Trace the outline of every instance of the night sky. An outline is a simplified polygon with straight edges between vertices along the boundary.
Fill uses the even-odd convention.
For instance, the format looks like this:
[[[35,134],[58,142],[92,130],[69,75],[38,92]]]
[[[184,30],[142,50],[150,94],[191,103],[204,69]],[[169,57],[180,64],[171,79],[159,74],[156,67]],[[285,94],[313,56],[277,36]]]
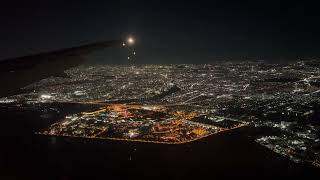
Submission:
[[[39,1],[32,0],[28,1],[12,1],[0,4],[0,59],[3,59],[76,46],[93,42],[123,38],[130,34],[137,38],[136,50],[137,54],[135,61],[139,63],[209,63],[218,60],[254,60],[261,59],[285,62],[291,60],[314,58],[320,57],[320,26],[319,22],[320,16],[318,12],[319,7],[315,4],[304,1],[297,3],[289,1],[205,1],[167,1],[163,0],[155,1],[93,1],[56,1],[43,0]],[[128,61],[124,57],[126,52],[108,49],[91,57],[97,61],[109,63],[122,63]]]

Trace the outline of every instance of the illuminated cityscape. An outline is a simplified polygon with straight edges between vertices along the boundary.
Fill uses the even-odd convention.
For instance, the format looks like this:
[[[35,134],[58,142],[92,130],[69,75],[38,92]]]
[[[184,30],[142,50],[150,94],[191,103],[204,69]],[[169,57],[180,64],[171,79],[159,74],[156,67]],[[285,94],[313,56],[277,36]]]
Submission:
[[[165,65],[110,65],[82,66],[70,69],[66,73],[70,78],[62,78],[52,77],[26,87],[25,90],[31,92],[0,99],[2,104],[17,104],[21,108],[39,108],[36,104],[47,103],[74,103],[97,107],[90,110],[84,110],[67,115],[46,128],[39,130],[36,134],[60,136],[65,136],[159,143],[179,144],[197,140],[211,135],[246,126],[259,130],[259,133],[255,134],[255,141],[265,147],[298,163],[310,163],[319,168],[319,114],[319,104],[320,64],[315,61],[301,61],[289,64],[272,64],[258,61],[237,63],[225,62],[199,65],[189,64]]]
[[[148,142],[159,143],[178,144],[188,142],[220,132],[243,126],[245,124],[239,122],[235,125],[229,128],[220,127],[206,124],[199,123],[199,118],[195,112],[183,112],[179,111],[171,112],[166,108],[162,106],[149,106],[133,105],[113,104],[105,107],[97,111],[91,112],[84,112],[80,113],[80,116],[75,115],[67,116],[64,120],[50,126],[50,128],[40,133],[45,135],[68,136],[91,138],[102,138],[117,140],[123,140]]]
[[[103,179],[149,179],[174,180],[203,179],[315,179],[320,176],[320,17],[318,3],[310,1],[227,1],[209,0],[203,1],[167,0],[155,1],[146,0],[136,1],[128,0],[52,1],[36,0],[15,2],[11,0],[1,3],[0,27],[0,135],[1,139],[0,158],[0,180],[25,179],[42,180]]]

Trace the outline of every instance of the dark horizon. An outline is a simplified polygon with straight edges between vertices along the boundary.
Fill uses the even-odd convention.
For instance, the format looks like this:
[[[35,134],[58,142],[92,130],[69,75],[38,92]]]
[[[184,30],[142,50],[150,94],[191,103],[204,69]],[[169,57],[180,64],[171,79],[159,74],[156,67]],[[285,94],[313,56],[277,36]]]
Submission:
[[[319,49],[320,45],[320,25],[316,22],[319,18],[315,4],[304,2],[299,3],[287,1],[266,1],[262,2],[246,1],[214,1],[210,2],[200,1],[196,3],[180,1],[141,1],[137,2],[127,1],[110,1],[106,2],[98,1],[85,2],[71,1],[66,2],[60,1],[41,1],[34,0],[26,2],[16,2],[4,3],[1,7],[0,60],[66,48],[94,42],[120,38],[132,35],[137,38],[137,43],[135,48],[137,52],[136,63],[160,64],[165,63],[211,63],[217,60],[257,60],[261,59],[279,62],[302,59],[318,59],[320,55]],[[121,50],[112,49],[96,54],[89,58],[97,62],[116,63],[126,63],[126,54]]]

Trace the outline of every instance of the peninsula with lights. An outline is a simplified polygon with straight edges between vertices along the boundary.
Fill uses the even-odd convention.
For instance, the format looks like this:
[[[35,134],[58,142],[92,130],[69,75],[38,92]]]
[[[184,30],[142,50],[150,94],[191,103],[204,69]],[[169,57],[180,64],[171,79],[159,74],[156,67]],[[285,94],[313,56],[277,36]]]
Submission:
[[[83,112],[67,116],[63,120],[51,125],[50,127],[38,133],[38,134],[58,136],[65,136],[89,138],[109,139],[114,140],[137,141],[144,142],[170,144],[181,144],[197,140],[208,136],[214,134],[247,125],[247,123],[240,122],[229,120],[225,120],[229,123],[218,124],[222,117],[211,117],[212,123],[203,123],[205,117],[201,117],[197,112],[188,112],[171,109],[165,106],[157,105],[118,104],[110,104],[98,110],[91,112]]]

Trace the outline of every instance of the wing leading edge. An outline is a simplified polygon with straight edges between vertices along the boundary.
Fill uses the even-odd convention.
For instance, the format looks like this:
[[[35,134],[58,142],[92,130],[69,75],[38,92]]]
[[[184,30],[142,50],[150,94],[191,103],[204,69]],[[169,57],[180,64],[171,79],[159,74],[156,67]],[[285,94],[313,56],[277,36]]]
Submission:
[[[0,80],[1,84],[0,93],[0,97],[5,97],[14,95],[22,92],[21,88],[38,81],[47,78],[51,76],[55,76],[61,74],[66,70],[79,65],[83,63],[84,59],[80,56],[89,54],[89,53],[113,46],[121,45],[122,41],[118,40],[113,40],[109,41],[98,42],[94,43],[60,50],[21,57],[4,60],[0,62]]]

